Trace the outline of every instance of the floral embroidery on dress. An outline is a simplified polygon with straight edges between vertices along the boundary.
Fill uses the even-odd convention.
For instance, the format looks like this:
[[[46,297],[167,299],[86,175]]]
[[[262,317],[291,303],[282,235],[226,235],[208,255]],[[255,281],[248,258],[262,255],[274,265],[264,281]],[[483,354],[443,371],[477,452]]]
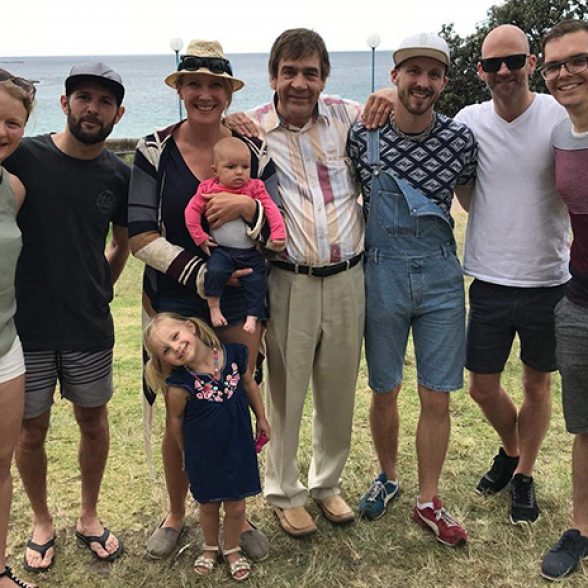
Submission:
[[[208,380],[203,381],[200,376],[190,371],[189,373],[194,376],[194,389],[196,398],[213,402],[222,402],[231,398],[234,392],[237,387],[241,377],[239,373],[237,363],[231,362],[231,373],[228,373],[222,380],[217,380],[210,375]]]

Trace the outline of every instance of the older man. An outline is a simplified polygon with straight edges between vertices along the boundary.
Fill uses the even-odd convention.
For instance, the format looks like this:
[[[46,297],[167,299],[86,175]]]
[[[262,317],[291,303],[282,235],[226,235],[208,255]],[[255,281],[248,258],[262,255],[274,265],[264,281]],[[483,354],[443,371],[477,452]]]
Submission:
[[[470,311],[466,347],[466,366],[470,371],[470,393],[500,438],[501,446],[491,468],[478,482],[477,492],[494,495],[511,483],[510,521],[514,524],[533,524],[539,516],[532,471],[549,424],[551,408],[550,386],[551,374],[556,368],[553,309],[564,293],[564,284],[569,280],[567,239],[569,224],[566,211],[556,193],[550,140],[551,128],[566,115],[552,97],[530,92],[529,77],[536,67],[536,57],[529,54],[529,42],[522,30],[512,25],[502,25],[492,30],[484,39],[478,73],[490,90],[492,100],[464,108],[455,118],[471,127],[479,144],[479,167],[471,198],[462,190],[457,191],[469,213],[464,254],[464,271],[475,278],[469,290]],[[501,382],[501,374],[509,355],[515,334],[519,336],[521,348],[523,402],[518,409]]]
[[[553,144],[555,155],[555,170],[557,189],[569,212],[573,233],[570,261],[572,278],[565,296],[556,308],[555,321],[557,360],[562,379],[562,397],[566,429],[574,435],[572,475],[573,487],[573,527],[565,531],[557,544],[546,554],[541,567],[542,576],[551,580],[560,580],[576,570],[581,559],[588,556],[588,355],[585,351],[588,347],[588,22],[579,20],[569,20],[560,23],[551,29],[543,40],[544,64],[541,71],[550,92],[566,110],[569,116],[558,124],[553,131]]]
[[[61,395],[71,401],[80,431],[79,463],[81,480],[81,509],[76,525],[76,535],[100,561],[113,561],[123,554],[123,545],[101,522],[97,513],[98,498],[109,449],[107,404],[113,394],[112,365],[114,330],[109,305],[113,295],[113,283],[121,273],[128,255],[127,204],[130,173],[129,167],[104,147],[105,141],[125,112],[122,104],[124,89],[120,76],[103,63],[83,63],[74,67],[65,82],[65,95],[61,97],[61,107],[67,118],[65,131],[26,139],[6,163],[7,168],[21,179],[26,189],[26,199],[18,218],[23,237],[23,250],[18,264],[16,282],[17,304],[16,325],[23,344],[27,374],[23,430],[17,453],[17,463],[33,512],[33,528],[24,559],[24,569],[33,573],[45,571],[52,566],[55,554],[55,531],[47,500],[47,459],[45,444],[55,388],[59,381]],[[112,242],[105,256],[105,241],[112,226]]]
[[[439,497],[439,480],[448,445],[450,427],[449,392],[462,387],[465,332],[465,309],[462,271],[457,257],[450,209],[455,186],[473,182],[476,168],[476,144],[469,128],[433,111],[436,101],[447,84],[450,61],[449,49],[444,40],[433,34],[424,33],[407,38],[393,54],[394,64],[391,77],[399,93],[393,118],[379,131],[368,132],[363,124],[354,126],[349,136],[349,151],[361,182],[366,218],[366,354],[372,398],[370,417],[372,437],[382,470],[360,502],[360,514],[371,520],[383,515],[389,502],[399,493],[397,465],[399,417],[397,402],[403,375],[403,366],[409,332],[413,335],[417,365],[418,391],[421,407],[416,439],[418,460],[419,492],[413,512],[413,521],[434,533],[439,541],[449,546],[462,545],[467,537],[465,530],[444,508]]]
[[[272,261],[268,284],[271,319],[266,336],[268,364],[268,415],[272,428],[272,438],[267,456],[265,496],[274,509],[284,530],[295,537],[316,532],[316,525],[304,506],[309,493],[332,524],[342,524],[354,520],[353,512],[340,495],[339,484],[350,446],[356,380],[359,366],[364,320],[363,239],[363,220],[357,198],[359,194],[345,149],[348,130],[361,116],[361,104],[321,95],[330,71],[330,61],[323,39],[315,32],[305,29],[291,29],[281,34],[273,44],[269,61],[271,86],[275,93],[273,101],[248,113],[267,142],[269,152],[276,165],[283,209],[289,240],[286,255]],[[299,480],[297,461],[300,427],[306,393],[311,382],[313,393],[313,451],[308,478],[308,488]]]

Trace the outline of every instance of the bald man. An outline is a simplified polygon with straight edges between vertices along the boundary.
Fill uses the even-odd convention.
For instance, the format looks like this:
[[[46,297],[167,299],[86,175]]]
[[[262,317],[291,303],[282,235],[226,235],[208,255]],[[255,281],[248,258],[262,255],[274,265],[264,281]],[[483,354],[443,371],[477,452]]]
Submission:
[[[470,373],[469,392],[499,436],[501,445],[491,468],[480,480],[476,489],[481,494],[496,494],[511,484],[511,506],[510,519],[513,524],[531,524],[537,521],[539,514],[532,474],[533,467],[550,421],[551,403],[551,372],[556,370],[554,323],[554,308],[564,294],[564,286],[568,279],[568,245],[569,223],[564,206],[556,192],[550,130],[565,116],[565,112],[551,96],[530,92],[529,77],[535,69],[536,57],[530,54],[528,41],[522,30],[512,25],[503,25],[491,30],[483,42],[478,74],[491,93],[492,100],[464,108],[455,118],[473,131],[479,145],[479,161],[477,177],[473,190],[462,187],[458,193],[463,206],[469,210],[464,257],[464,271],[474,279],[469,292],[470,310],[467,334],[466,366]],[[501,383],[501,377],[516,333],[520,341],[520,359],[522,363],[522,403],[518,408]]]

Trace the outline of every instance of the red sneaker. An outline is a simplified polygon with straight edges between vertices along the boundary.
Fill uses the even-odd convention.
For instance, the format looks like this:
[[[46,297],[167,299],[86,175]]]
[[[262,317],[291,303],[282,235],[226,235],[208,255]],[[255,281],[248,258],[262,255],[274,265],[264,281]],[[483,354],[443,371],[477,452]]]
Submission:
[[[418,509],[416,503],[413,512],[413,520],[422,527],[435,533],[437,540],[442,543],[449,546],[459,546],[465,544],[467,538],[467,534],[465,530],[443,507],[441,501],[438,497],[433,497],[433,508]]]

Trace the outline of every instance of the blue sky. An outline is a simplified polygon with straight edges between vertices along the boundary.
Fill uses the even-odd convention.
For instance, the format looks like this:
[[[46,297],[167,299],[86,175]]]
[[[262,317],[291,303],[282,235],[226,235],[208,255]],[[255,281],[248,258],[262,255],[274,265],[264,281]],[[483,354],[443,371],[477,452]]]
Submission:
[[[267,52],[276,36],[285,29],[295,27],[309,27],[322,35],[330,51],[365,50],[367,36],[376,33],[381,37],[380,49],[394,49],[404,36],[420,32],[437,32],[442,24],[455,23],[457,31],[463,35],[473,31],[477,22],[484,20],[488,8],[497,2],[485,0],[409,0],[402,2],[391,0],[231,0],[92,0],[4,0],[0,12],[3,27],[0,36],[0,57],[43,55],[161,54],[171,51],[168,43],[172,37],[180,37],[186,42],[194,38],[219,39],[227,53],[246,52]]]

